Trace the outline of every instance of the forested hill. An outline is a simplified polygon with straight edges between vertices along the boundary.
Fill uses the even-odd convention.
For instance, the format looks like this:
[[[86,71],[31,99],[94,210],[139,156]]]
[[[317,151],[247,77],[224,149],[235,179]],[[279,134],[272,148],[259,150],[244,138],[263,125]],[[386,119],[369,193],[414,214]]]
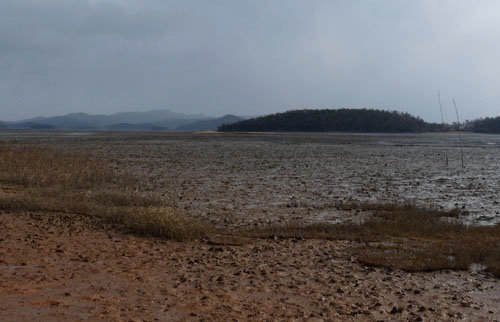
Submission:
[[[263,116],[234,123],[221,125],[218,129],[220,131],[237,131],[250,132],[254,131],[273,132],[287,131],[294,132],[325,132],[330,131],[353,132],[368,132],[391,133],[413,132],[434,131],[439,129],[439,125],[427,123],[422,120],[407,113],[369,109],[323,109],[319,110],[295,110]]]
[[[489,117],[485,118],[477,119],[475,120],[466,122],[465,125],[465,129],[468,131],[483,133],[500,134],[500,117]]]

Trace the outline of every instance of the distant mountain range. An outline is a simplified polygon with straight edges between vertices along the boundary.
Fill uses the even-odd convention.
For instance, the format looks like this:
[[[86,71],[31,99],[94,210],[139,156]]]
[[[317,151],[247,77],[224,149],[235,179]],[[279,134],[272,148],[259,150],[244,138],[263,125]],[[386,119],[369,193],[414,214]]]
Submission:
[[[39,117],[12,122],[0,120],[0,130],[18,129],[39,130],[76,130],[109,131],[206,131],[216,130],[232,132],[237,131],[247,132],[260,131],[279,132],[283,131],[304,132],[310,131],[319,132],[323,131],[356,132],[384,132],[388,133],[419,132],[449,131],[458,130],[457,124],[449,124],[443,125],[426,122],[419,118],[406,113],[371,109],[344,109],[294,110],[257,117],[228,115],[217,118],[207,116],[203,114],[189,114],[177,113],[167,110],[154,110],[146,112],[124,112],[108,115],[95,115],[83,113],[73,113],[60,116],[48,117]],[[464,122],[460,128],[467,131],[483,133],[500,133],[500,117],[493,117]]]
[[[232,115],[228,115],[218,118],[208,117],[203,114],[196,114],[192,115],[172,112],[168,110],[154,110],[147,112],[125,112],[108,115],[94,115],[83,113],[74,113],[60,116],[48,117],[38,117],[30,119],[13,122],[0,121],[0,129],[31,129],[35,130],[48,129],[81,130],[98,130],[121,131],[163,131],[167,130],[182,131],[199,131],[216,130],[220,125],[239,121],[246,118]]]

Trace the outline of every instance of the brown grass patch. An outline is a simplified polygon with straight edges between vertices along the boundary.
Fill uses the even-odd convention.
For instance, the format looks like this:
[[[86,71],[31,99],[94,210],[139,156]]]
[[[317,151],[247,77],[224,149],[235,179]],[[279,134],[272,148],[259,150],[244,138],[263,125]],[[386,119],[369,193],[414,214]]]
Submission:
[[[114,226],[132,233],[181,240],[185,240],[205,237],[210,229],[208,224],[182,214],[175,208],[167,198],[156,193],[141,190],[143,184],[136,178],[130,175],[117,174],[104,162],[73,155],[64,154],[57,150],[28,147],[14,147],[0,144],[0,185],[14,189],[0,191],[0,209],[16,211],[43,211],[84,214],[95,217]]]
[[[404,205],[384,204],[365,204],[356,206],[363,210],[371,212],[371,217],[361,223],[300,225],[294,224],[271,227],[254,231],[248,231],[247,234],[259,237],[309,238],[354,240],[360,243],[353,248],[353,252],[361,262],[369,265],[400,268],[407,271],[428,271],[445,269],[462,270],[468,269],[474,263],[485,265],[490,272],[500,277],[500,225],[490,226],[468,226],[449,218],[457,216],[457,211],[447,212],[431,209],[427,209],[408,204]]]

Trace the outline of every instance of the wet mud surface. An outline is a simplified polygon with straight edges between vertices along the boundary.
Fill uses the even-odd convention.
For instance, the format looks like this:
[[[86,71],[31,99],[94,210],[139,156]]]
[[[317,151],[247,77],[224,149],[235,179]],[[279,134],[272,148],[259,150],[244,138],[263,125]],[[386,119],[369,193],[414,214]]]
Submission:
[[[500,136],[492,135],[463,134],[465,167],[462,167],[458,134],[448,133],[445,141],[442,134],[393,135],[284,133],[259,134],[133,133],[95,133],[85,136],[52,135],[42,134],[16,139],[21,144],[54,145],[72,152],[91,154],[97,158],[110,160],[116,169],[136,173],[150,189],[167,193],[174,197],[173,201],[186,213],[207,218],[221,226],[260,226],[278,222],[334,222],[358,219],[361,214],[355,211],[343,211],[338,204],[354,202],[399,203],[409,202],[449,210],[457,208],[468,213],[464,220],[473,224],[492,224],[500,221]],[[2,137],[12,141],[16,136]],[[444,164],[447,156],[450,164]]]

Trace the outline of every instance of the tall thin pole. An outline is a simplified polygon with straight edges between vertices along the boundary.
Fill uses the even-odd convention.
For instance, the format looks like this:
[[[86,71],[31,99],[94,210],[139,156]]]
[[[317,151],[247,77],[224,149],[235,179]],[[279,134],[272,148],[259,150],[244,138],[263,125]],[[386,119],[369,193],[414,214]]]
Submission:
[[[462,167],[464,167],[464,163],[463,146],[461,132],[460,127],[460,123],[458,111],[455,101],[454,97],[453,99],[453,103],[455,108],[457,118],[458,128],[460,143],[461,153]]]
[[[438,89],[438,99],[441,116],[442,122],[443,137],[444,139],[445,147],[444,151],[445,155],[445,164],[447,168],[448,166],[448,157],[446,145],[446,132],[444,120],[442,106],[440,94],[440,92]]]

